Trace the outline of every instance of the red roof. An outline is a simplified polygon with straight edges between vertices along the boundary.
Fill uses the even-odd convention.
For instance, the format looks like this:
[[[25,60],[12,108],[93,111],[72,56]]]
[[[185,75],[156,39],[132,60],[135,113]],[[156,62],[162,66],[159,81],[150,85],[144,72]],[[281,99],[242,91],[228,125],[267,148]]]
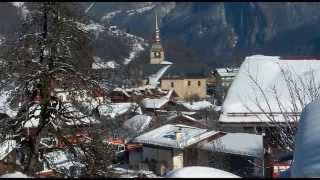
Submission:
[[[126,149],[127,151],[131,151],[138,150],[142,148],[142,145],[140,144],[126,144]]]

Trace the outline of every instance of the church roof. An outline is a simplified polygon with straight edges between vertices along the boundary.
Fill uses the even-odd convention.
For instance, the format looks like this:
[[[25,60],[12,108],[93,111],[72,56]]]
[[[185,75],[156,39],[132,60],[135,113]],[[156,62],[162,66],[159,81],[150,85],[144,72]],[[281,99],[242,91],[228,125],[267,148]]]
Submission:
[[[164,74],[161,79],[172,79],[191,78],[189,79],[196,78],[206,78],[209,72],[209,68],[204,65],[195,63],[180,63],[178,64],[172,64]],[[144,64],[143,69],[144,77],[147,77],[159,71],[162,67],[167,66],[167,64]]]

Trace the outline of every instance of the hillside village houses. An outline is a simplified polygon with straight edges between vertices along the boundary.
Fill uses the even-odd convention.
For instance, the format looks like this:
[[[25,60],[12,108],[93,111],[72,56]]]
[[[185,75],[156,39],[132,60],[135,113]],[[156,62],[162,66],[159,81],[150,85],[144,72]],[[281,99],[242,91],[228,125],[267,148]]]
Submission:
[[[222,109],[209,99],[207,88],[209,71],[205,68],[192,64],[174,64],[165,60],[165,53],[160,41],[160,32],[156,16],[156,41],[152,45],[150,52],[150,63],[144,65],[144,86],[123,88],[117,87],[108,92],[99,87],[93,92],[76,90],[71,94],[66,92],[60,87],[55,88],[57,95],[64,103],[68,103],[68,110],[75,113],[76,117],[83,117],[81,121],[68,122],[67,126],[76,130],[74,134],[67,133],[63,136],[74,145],[90,142],[86,129],[100,123],[108,121],[117,124],[112,130],[122,129],[111,136],[106,138],[105,142],[116,147],[116,151],[119,156],[123,156],[122,160],[113,165],[114,169],[124,174],[129,171],[135,178],[139,172],[146,172],[160,176],[166,175],[169,171],[191,166],[203,166],[216,168],[230,172],[242,177],[267,177],[265,170],[265,137],[269,135],[265,122],[270,122],[259,107],[267,108],[263,98],[248,76],[248,71],[261,82],[263,91],[275,86],[281,95],[279,98],[286,106],[290,107],[290,99],[279,66],[287,70],[291,70],[304,77],[311,75],[311,69],[316,70],[320,68],[320,61],[314,60],[307,61],[282,59],[278,57],[264,56],[259,55],[247,57],[239,69],[217,69],[216,79],[220,79],[224,87],[230,86],[224,99]],[[78,175],[83,166],[76,157],[69,158],[65,146],[59,138],[49,136],[42,139],[42,149],[49,149],[45,156],[54,160],[49,164],[43,163],[43,171],[37,173],[42,177],[51,176],[61,169],[65,170],[69,173]],[[15,150],[19,141],[11,147],[3,148],[0,144],[0,164],[0,174],[10,170],[8,163],[15,160]],[[280,122],[284,122],[276,101],[272,100],[273,94],[266,90],[266,96],[272,106],[269,113]],[[39,121],[35,116],[27,122],[23,128],[25,133],[31,137],[38,125]],[[297,111],[287,111],[291,116],[298,117],[302,107],[298,107]],[[40,114],[36,104],[32,109],[36,116]],[[79,102],[78,107],[72,104],[73,99]],[[93,116],[85,116],[93,112]],[[262,106],[256,107],[258,102]],[[212,80],[211,85],[216,81]],[[0,95],[0,100],[4,96]]]
[[[257,135],[244,133],[228,133],[199,128],[180,124],[167,124],[160,127],[135,138],[132,142],[142,144],[141,151],[129,153],[129,165],[134,168],[146,168],[146,170],[151,170],[160,175],[164,175],[171,170],[189,166],[217,166],[217,159],[214,159],[214,152],[226,153],[229,158],[230,162],[241,166],[231,166],[228,170],[241,176],[246,174],[253,177],[263,177],[263,170],[252,165],[247,162],[250,158],[251,160],[262,167],[263,151],[263,140],[261,135]],[[231,160],[230,156],[239,157]],[[219,156],[224,157],[220,153]],[[223,164],[225,162],[219,162]]]
[[[223,102],[223,100],[225,97],[229,88],[239,71],[239,68],[234,68],[216,68],[213,73],[212,73],[215,78],[215,82],[214,83],[210,83],[209,86],[213,88],[213,92],[214,96],[218,99],[219,103],[219,104]]]

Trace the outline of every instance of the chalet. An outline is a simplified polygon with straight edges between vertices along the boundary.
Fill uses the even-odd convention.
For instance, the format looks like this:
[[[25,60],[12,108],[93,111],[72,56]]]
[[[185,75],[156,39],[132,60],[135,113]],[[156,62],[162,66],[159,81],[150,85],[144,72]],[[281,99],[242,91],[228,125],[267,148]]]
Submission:
[[[194,127],[201,128],[208,128],[208,126],[204,123],[192,117],[182,113],[177,112],[179,113],[175,114],[174,114],[168,117],[166,123],[167,124],[182,124]]]
[[[144,115],[136,115],[131,118],[127,120],[123,123],[123,127],[128,130],[133,132],[134,133],[141,133],[150,126],[151,123],[153,118],[152,116]]]
[[[214,95],[222,100],[224,99],[231,84],[235,78],[239,71],[239,68],[217,68],[213,73],[214,77],[215,75],[216,83],[214,89]]]
[[[303,102],[306,104],[311,101],[311,96],[307,96],[307,92],[297,91],[294,93],[290,92],[290,82],[294,82],[300,90],[306,87],[305,83],[312,81],[315,87],[319,85],[319,78],[314,77],[320,77],[320,61],[315,59],[313,60],[281,59],[280,57],[257,55],[246,57],[240,68],[239,73],[230,87],[222,107],[222,113],[219,118],[219,123],[225,128],[238,129],[238,131],[262,134],[266,134],[266,138],[270,137],[271,131],[277,130],[272,127],[275,124],[290,122],[298,122],[302,107],[300,102],[298,102],[299,94],[303,96]]]
[[[131,102],[133,99],[131,95],[129,95],[128,91],[127,93],[125,89],[120,88],[116,88],[111,92],[109,93],[109,97],[110,97],[112,102],[116,103]]]
[[[172,98],[173,90],[170,90],[166,95],[159,98],[146,98],[141,101],[141,105],[142,104],[144,109],[148,111],[153,111],[161,109],[164,109],[165,105],[167,105],[170,101],[174,100]]]
[[[136,103],[111,103],[109,104],[103,104],[98,106],[97,108],[99,113],[99,117],[102,118],[115,118],[124,115],[132,113],[133,114],[142,114],[142,112],[140,106]]]
[[[205,109],[213,109],[215,106],[211,103],[207,101],[203,100],[204,101],[193,101],[189,102],[181,101],[177,101],[177,104],[180,104],[190,111],[197,111]]]
[[[141,144],[142,148],[138,149],[131,154],[135,157],[129,159],[129,164],[133,167],[138,167],[144,169],[150,170],[159,175],[165,175],[168,171],[188,166],[209,166],[213,163],[210,160],[213,152],[222,152],[236,155],[253,156],[253,162],[256,162],[256,159],[260,159],[263,155],[262,136],[250,134],[239,135],[235,133],[228,133],[199,128],[178,124],[168,124],[150,131],[135,138],[135,139],[131,142]],[[252,174],[257,173],[259,174],[258,170],[253,170]],[[244,139],[250,139],[250,142],[243,142]],[[247,162],[247,159],[240,159],[244,162]],[[239,167],[233,167],[233,170],[239,169]],[[222,146],[217,145],[222,143]]]

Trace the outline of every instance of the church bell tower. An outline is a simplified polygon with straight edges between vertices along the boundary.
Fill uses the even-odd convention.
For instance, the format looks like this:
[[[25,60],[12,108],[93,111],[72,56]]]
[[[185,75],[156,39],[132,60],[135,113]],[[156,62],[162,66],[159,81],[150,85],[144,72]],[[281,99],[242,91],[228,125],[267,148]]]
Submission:
[[[158,19],[156,14],[156,22],[155,37],[155,41],[152,45],[150,53],[150,64],[161,64],[164,60],[164,51],[162,46],[160,42],[160,32],[158,24]]]

